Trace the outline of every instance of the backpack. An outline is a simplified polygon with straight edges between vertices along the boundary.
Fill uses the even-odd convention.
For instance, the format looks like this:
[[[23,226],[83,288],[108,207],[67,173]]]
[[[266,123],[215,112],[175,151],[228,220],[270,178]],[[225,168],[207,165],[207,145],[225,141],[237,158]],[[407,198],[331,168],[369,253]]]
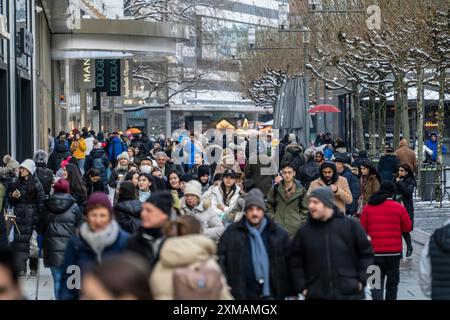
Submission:
[[[174,300],[219,300],[220,298],[223,287],[220,271],[216,269],[206,266],[207,262],[206,261],[193,268],[191,267],[174,269],[173,278]]]

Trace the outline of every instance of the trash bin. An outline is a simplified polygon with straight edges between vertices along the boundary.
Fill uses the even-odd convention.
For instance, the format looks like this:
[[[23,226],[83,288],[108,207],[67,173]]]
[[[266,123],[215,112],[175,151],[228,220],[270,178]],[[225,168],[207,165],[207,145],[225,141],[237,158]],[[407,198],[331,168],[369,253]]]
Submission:
[[[436,200],[436,185],[433,183],[436,183],[436,167],[432,166],[428,167],[425,167],[421,169],[420,168],[421,176],[420,183],[421,197],[422,201],[431,201]]]

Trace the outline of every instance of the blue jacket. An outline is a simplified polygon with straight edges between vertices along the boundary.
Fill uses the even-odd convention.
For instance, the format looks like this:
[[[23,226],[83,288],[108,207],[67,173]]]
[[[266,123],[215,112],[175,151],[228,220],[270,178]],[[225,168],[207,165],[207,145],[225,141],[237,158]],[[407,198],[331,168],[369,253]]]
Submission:
[[[109,159],[112,160],[117,160],[117,158],[122,152],[126,152],[128,149],[126,146],[119,137],[114,137],[111,141],[108,150]]]
[[[432,140],[427,140],[425,144],[429,148],[433,151],[433,154],[431,159],[432,161],[436,161],[437,157],[438,149],[438,142],[437,140],[433,142]],[[442,153],[445,154],[447,153],[447,150],[445,146],[443,144],[442,147]]]
[[[361,191],[360,190],[360,183],[358,177],[352,173],[350,169],[346,167],[342,173],[341,176],[345,177],[347,180],[353,199],[352,203],[350,205],[346,205],[346,214],[349,215],[353,215],[357,212],[358,208],[358,200],[360,196]]]
[[[67,269],[71,266],[78,266],[81,273],[81,275],[90,267],[97,264],[97,258],[96,254],[86,241],[81,236],[78,231],[75,235],[71,237],[67,245],[64,258],[62,278],[61,279],[59,295],[61,300],[77,300],[79,297],[79,290],[75,289],[68,289],[67,282],[71,284],[76,283],[69,277],[73,277],[76,274],[73,270]],[[129,237],[129,234],[124,231],[120,230],[116,242],[112,245],[104,249],[102,256],[102,260],[108,257],[122,253],[126,249]]]
[[[390,181],[394,182],[394,177],[396,169],[399,164],[399,162],[395,154],[385,154],[380,157],[380,160],[378,164],[378,171],[381,177],[381,181],[389,180]]]

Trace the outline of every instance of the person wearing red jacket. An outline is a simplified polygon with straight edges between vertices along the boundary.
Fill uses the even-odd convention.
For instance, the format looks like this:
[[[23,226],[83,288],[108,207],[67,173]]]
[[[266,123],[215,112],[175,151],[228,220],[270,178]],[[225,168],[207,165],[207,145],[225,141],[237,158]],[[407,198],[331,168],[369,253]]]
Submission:
[[[381,271],[381,288],[375,288],[371,290],[373,300],[383,300],[384,290],[384,282],[386,278],[386,300],[396,300],[399,281],[400,279],[400,260],[402,256],[402,233],[411,231],[412,227],[412,222],[405,207],[392,199],[396,193],[396,185],[391,181],[386,180],[382,182],[380,190],[370,197],[368,203],[364,208],[360,220],[361,223],[371,240],[375,258],[375,265],[379,267]]]

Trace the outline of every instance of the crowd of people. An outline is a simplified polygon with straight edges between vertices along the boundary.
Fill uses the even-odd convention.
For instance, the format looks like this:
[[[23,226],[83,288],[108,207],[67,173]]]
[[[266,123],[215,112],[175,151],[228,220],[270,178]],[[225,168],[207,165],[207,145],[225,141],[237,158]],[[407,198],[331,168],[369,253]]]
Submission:
[[[85,128],[51,138],[50,153],[39,149],[33,158],[18,162],[8,155],[3,158],[4,166],[0,168],[0,208],[4,214],[0,227],[0,285],[8,289],[0,293],[0,298],[24,299],[18,284],[19,276],[36,275],[39,256],[52,273],[55,299],[299,299],[364,299],[369,266],[376,265],[381,269],[382,288],[372,288],[372,299],[396,299],[400,275],[399,266],[403,253],[402,236],[406,244],[406,258],[411,257],[413,249],[410,233],[413,229],[414,213],[413,196],[416,183],[417,162],[415,153],[403,139],[397,151],[388,146],[377,165],[368,156],[365,149],[353,154],[341,139],[332,140],[330,134],[322,134],[307,148],[298,143],[295,134],[286,135],[277,145],[254,136],[241,139],[224,136],[223,141],[205,141],[193,134],[180,136],[176,139],[150,138],[145,134],[96,133]],[[448,234],[443,233],[435,242],[430,241],[431,260],[423,262],[427,274],[429,296],[450,299],[450,285],[446,291],[435,286],[431,265],[441,262],[436,256],[443,253],[440,244]],[[261,155],[271,157],[278,150],[279,163],[259,161]],[[80,285],[72,285],[74,266],[81,271]],[[252,150],[251,138],[256,141]]]

